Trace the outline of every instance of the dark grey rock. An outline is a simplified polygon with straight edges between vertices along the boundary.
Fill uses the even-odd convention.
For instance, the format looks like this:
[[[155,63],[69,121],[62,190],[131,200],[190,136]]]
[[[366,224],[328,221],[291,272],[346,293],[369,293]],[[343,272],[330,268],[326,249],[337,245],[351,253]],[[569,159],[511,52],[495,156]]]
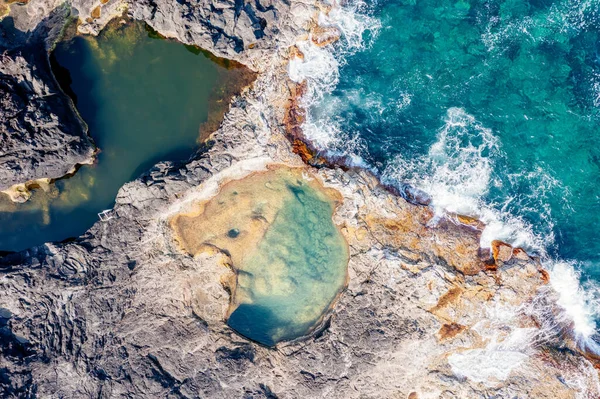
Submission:
[[[87,133],[87,128],[74,109],[71,100],[63,93],[51,72],[46,45],[46,40],[41,38],[41,32],[48,34],[51,29],[42,23],[34,32],[28,33],[20,32],[7,21],[2,21],[3,35],[0,42],[0,190],[4,190],[16,184],[43,178],[55,179],[64,176],[78,164],[89,163],[93,160],[94,146]],[[60,19],[52,18],[53,23],[64,21],[64,18]]]

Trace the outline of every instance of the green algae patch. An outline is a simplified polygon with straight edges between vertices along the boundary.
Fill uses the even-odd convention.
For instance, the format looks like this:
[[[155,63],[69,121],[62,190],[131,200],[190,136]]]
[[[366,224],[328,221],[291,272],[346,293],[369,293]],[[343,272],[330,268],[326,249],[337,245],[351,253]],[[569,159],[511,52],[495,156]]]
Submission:
[[[319,323],[347,282],[348,246],[340,231],[331,220],[339,194],[326,189],[300,169],[278,168],[224,184],[214,198],[198,206],[194,213],[178,215],[170,221],[177,239],[183,248],[193,255],[216,248],[229,256],[237,277],[233,288],[228,318],[228,325],[242,335],[267,346],[272,346],[281,341],[292,340],[309,334]]]

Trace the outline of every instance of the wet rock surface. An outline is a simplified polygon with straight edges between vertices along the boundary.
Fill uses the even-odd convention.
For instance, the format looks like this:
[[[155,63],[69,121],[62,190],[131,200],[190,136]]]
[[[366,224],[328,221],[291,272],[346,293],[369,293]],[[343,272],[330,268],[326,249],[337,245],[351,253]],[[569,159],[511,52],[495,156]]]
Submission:
[[[232,332],[224,320],[230,299],[226,284],[234,277],[227,254],[214,251],[191,256],[178,249],[168,221],[192,202],[213,197],[222,183],[263,169],[272,164],[305,167],[287,139],[284,118],[291,94],[284,60],[277,51],[257,68],[262,71],[253,87],[234,100],[219,129],[208,144],[187,162],[159,164],[120,190],[113,210],[75,242],[46,245],[0,258],[0,392],[2,397],[92,397],[355,398],[556,398],[599,397],[598,375],[592,364],[576,350],[576,344],[558,332],[565,326],[554,303],[555,297],[536,261],[520,251],[502,247],[492,269],[479,250],[480,229],[457,218],[434,219],[431,209],[410,203],[386,189],[368,171],[325,168],[312,170],[317,179],[343,196],[333,218],[349,245],[348,286],[316,332],[302,341],[281,343],[273,350],[256,344]],[[257,63],[261,53],[229,47],[246,64]],[[311,9],[315,18],[319,9],[309,3],[276,3],[274,7]],[[211,40],[203,44],[218,53],[226,41]],[[293,14],[280,13],[281,20],[290,21]]]

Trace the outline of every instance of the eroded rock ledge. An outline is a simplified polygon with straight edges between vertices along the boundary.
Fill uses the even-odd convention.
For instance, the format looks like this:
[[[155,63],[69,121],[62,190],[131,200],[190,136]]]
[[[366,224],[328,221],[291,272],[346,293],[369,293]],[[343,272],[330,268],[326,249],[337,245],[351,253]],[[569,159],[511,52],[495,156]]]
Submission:
[[[45,17],[32,32],[22,32],[13,26],[14,21],[11,16],[4,18],[0,29],[0,191],[6,191],[15,201],[25,201],[28,197],[28,185],[62,177],[67,174],[74,171],[77,165],[93,162],[94,146],[87,133],[87,128],[74,109],[70,100],[60,89],[51,72],[47,50],[57,33],[56,25],[61,26],[69,12],[64,7]]]
[[[223,182],[241,178],[274,164],[305,167],[300,157],[293,152],[284,120],[295,93],[286,76],[286,56],[294,38],[278,35],[280,49],[261,59],[250,48],[235,56],[247,64],[260,63],[260,74],[253,87],[233,101],[220,129],[212,137],[212,147],[195,155],[188,163],[160,163],[139,179],[124,186],[110,215],[73,243],[50,244],[0,258],[0,392],[7,397],[92,397],[357,398],[456,398],[494,397],[569,398],[599,396],[597,373],[592,364],[577,352],[574,344],[557,333],[561,324],[550,289],[536,259],[496,244],[492,263],[480,254],[478,224],[452,216],[433,224],[431,209],[411,204],[392,193],[367,171],[335,168],[312,169],[312,173],[323,185],[339,192],[342,197],[333,217],[349,245],[349,284],[317,333],[296,342],[279,344],[275,350],[259,346],[234,333],[224,322],[230,298],[220,281],[230,273],[222,254],[204,252],[192,258],[177,247],[169,221],[190,204],[214,196]],[[300,7],[316,19],[320,7],[310,2],[272,2],[268,5],[282,10],[272,24],[283,32],[296,25],[290,9]],[[199,32],[207,28],[191,19],[183,20]],[[191,7],[187,2],[178,2],[169,7]],[[235,11],[239,2],[223,4]]]

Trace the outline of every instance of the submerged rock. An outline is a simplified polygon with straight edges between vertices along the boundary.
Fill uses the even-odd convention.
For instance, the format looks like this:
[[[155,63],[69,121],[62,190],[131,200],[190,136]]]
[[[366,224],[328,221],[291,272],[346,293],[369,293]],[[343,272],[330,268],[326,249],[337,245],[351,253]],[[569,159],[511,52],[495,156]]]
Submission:
[[[307,169],[279,167],[229,182],[220,187],[219,193],[208,201],[191,205],[189,211],[174,217],[171,222],[177,240],[185,250],[194,256],[217,249],[229,258],[229,263],[236,274],[235,282],[227,288],[232,292],[230,308],[226,316],[228,325],[244,336],[268,346],[273,346],[279,342],[299,338],[314,330],[345,285],[347,273],[348,248],[340,232],[331,221],[336,195],[318,184]]]

